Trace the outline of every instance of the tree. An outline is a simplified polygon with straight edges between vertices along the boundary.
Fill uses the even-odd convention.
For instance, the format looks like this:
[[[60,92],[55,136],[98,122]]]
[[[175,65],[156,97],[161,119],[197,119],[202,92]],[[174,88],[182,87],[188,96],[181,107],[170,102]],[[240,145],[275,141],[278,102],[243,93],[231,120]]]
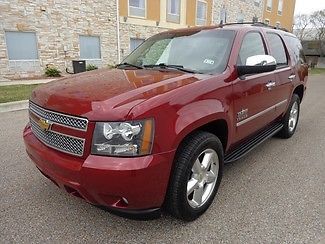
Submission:
[[[316,31],[316,39],[319,43],[320,51],[321,56],[325,56],[325,49],[324,45],[325,41],[325,9],[323,10],[317,11],[313,13],[310,17],[310,21],[312,25]]]
[[[297,37],[301,40],[305,40],[309,34],[310,30],[310,16],[306,14],[300,14],[295,16],[294,25],[294,32]]]

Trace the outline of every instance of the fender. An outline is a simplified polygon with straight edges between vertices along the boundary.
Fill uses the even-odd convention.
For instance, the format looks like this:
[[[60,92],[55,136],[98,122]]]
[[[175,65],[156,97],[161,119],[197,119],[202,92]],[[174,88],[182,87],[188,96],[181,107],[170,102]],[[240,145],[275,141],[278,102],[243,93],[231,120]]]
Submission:
[[[176,136],[173,142],[173,148],[177,149],[182,140],[189,134],[193,131],[199,128],[204,125],[217,120],[225,120],[227,124],[229,133],[230,129],[229,127],[230,121],[229,117],[226,111],[228,110],[228,106],[224,106],[224,104],[219,100],[211,99],[196,101],[185,106],[180,109],[177,113],[178,117],[175,123],[175,130]]]

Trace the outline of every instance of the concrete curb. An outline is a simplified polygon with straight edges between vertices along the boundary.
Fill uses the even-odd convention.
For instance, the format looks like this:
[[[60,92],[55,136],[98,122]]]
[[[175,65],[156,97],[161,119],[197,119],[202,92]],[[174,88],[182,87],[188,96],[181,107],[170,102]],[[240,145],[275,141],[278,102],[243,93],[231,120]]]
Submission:
[[[24,109],[28,109],[28,100],[21,100],[23,101],[19,101],[4,103],[0,103],[0,113],[15,111],[24,110]]]
[[[17,85],[27,85],[40,84],[44,84],[58,79],[41,79],[39,80],[23,80],[7,81],[0,81],[0,86],[4,86]]]

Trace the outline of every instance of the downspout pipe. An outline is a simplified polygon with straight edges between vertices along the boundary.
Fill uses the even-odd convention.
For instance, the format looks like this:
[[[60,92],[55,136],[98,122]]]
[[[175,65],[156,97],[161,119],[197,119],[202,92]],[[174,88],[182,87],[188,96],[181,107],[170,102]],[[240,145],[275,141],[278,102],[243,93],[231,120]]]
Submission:
[[[116,27],[117,43],[117,51],[118,63],[122,62],[121,61],[120,46],[120,23],[119,18],[120,20],[119,15],[119,0],[116,0],[116,22],[117,20]]]

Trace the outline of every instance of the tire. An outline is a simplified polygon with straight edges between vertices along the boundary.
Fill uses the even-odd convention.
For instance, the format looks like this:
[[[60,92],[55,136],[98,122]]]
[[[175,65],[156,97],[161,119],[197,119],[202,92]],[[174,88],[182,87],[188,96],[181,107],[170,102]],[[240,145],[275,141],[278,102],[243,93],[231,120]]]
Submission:
[[[282,121],[283,125],[283,127],[279,133],[279,137],[286,139],[292,137],[296,130],[298,124],[300,111],[300,99],[298,95],[297,94],[293,94],[292,98],[288,107],[288,109]],[[293,111],[296,110],[296,112]],[[292,121],[295,120],[295,122]],[[296,114],[295,116],[293,115]]]
[[[194,220],[204,213],[212,203],[220,184],[222,176],[224,160],[223,147],[218,137],[210,133],[200,131],[192,134],[183,141],[176,153],[174,161],[174,167],[171,176],[165,202],[167,210],[172,216],[186,221],[190,221]],[[199,199],[202,194],[201,200]]]

